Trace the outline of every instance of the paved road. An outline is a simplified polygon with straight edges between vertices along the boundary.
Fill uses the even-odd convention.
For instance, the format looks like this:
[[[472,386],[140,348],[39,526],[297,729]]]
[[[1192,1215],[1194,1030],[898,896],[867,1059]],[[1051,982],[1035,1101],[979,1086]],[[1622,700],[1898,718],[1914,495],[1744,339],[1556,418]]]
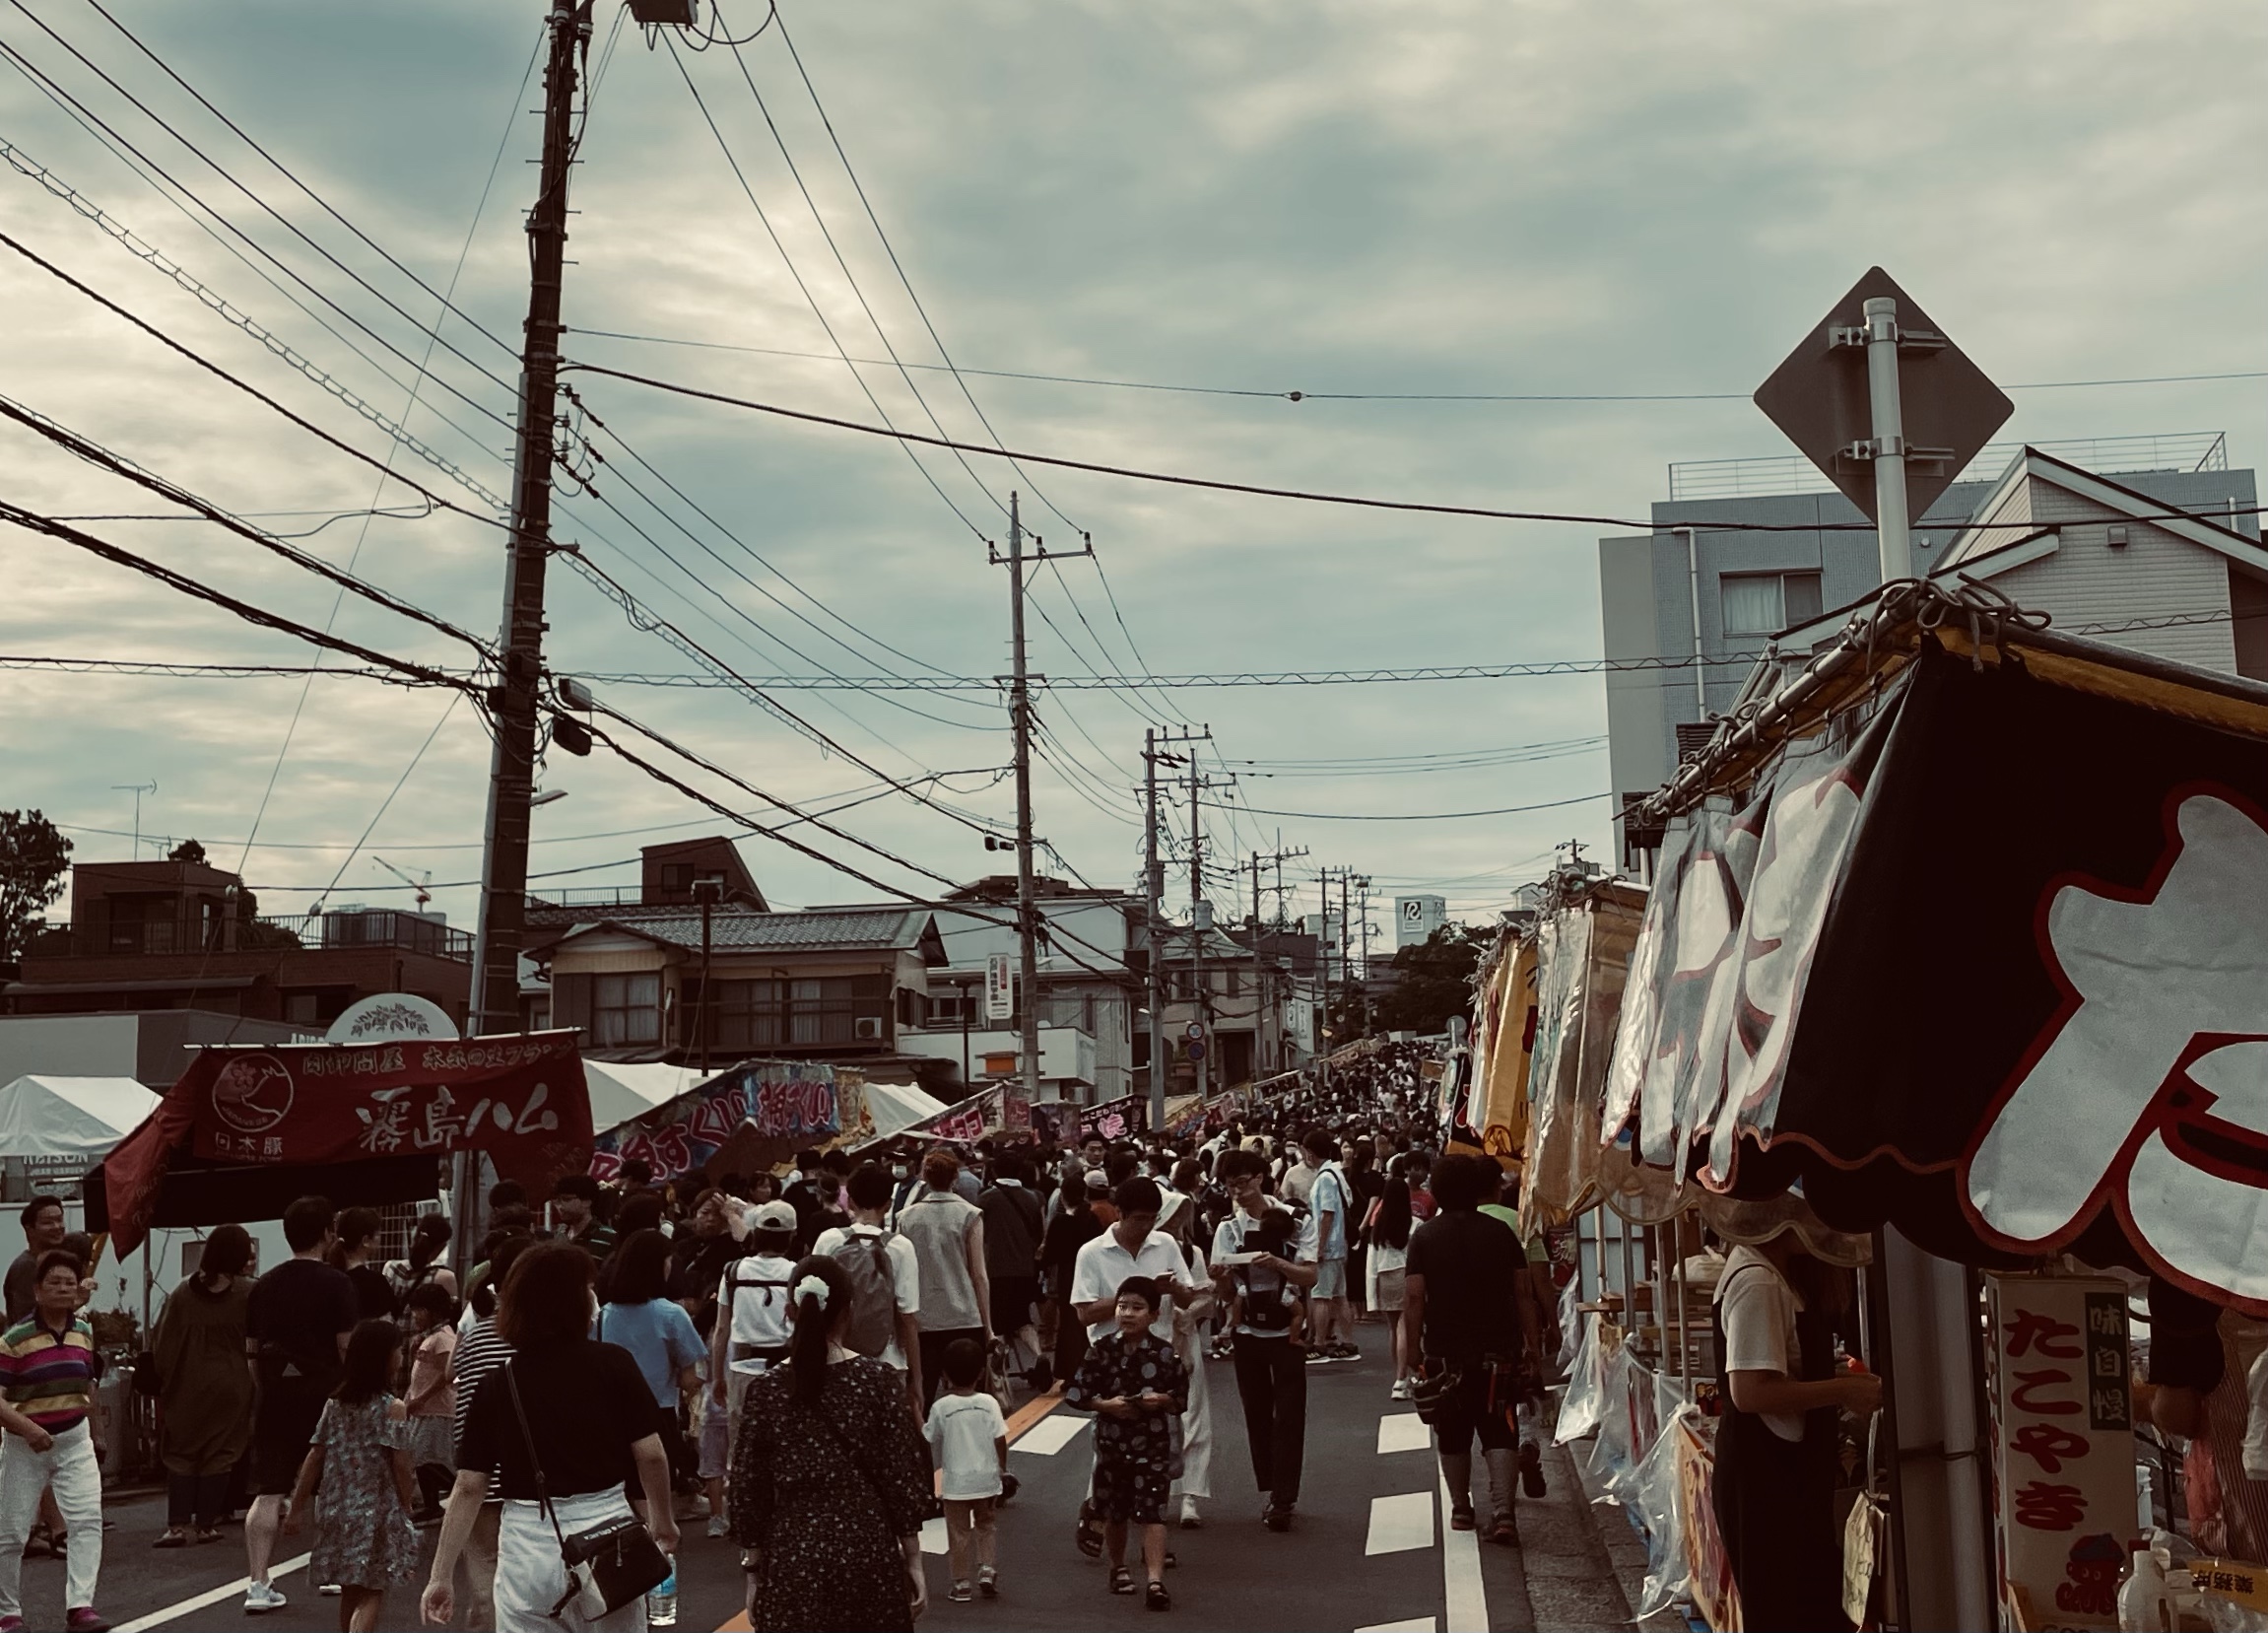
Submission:
[[[1084,1416],[1058,1408],[1024,1431],[1011,1458],[1023,1491],[1000,1515],[1001,1598],[950,1604],[941,1521],[929,1538],[932,1605],[923,1633],[1031,1633],[1179,1626],[1255,1633],[1459,1633],[1538,1627],[1607,1629],[1630,1626],[1628,1603],[1565,1457],[1554,1454],[1552,1494],[1522,1505],[1523,1548],[1483,1545],[1469,1533],[1444,1533],[1435,1460],[1408,1405],[1388,1400],[1381,1329],[1364,1327],[1365,1361],[1311,1367],[1306,1471],[1299,1521],[1288,1534],[1262,1528],[1230,1364],[1209,1363],[1217,1445],[1205,1528],[1169,1533],[1179,1564],[1168,1576],[1175,1607],[1166,1616],[1146,1611],[1141,1599],[1108,1596],[1103,1567],[1076,1553],[1071,1529],[1089,1471],[1091,1431]],[[243,1562],[236,1531],[212,1547],[158,1553],[149,1546],[165,1522],[160,1498],[112,1504],[100,1605],[119,1627],[260,1628],[261,1633],[321,1633],[336,1626],[336,1600],[317,1599],[302,1568],[278,1579],[292,1604],[255,1622],[239,1613]],[[732,1543],[707,1540],[693,1524],[681,1562],[681,1629],[700,1633],[725,1627],[740,1610],[737,1555]],[[32,1627],[60,1626],[62,1565],[38,1560],[25,1567]],[[407,1633],[416,1626],[415,1600],[407,1591],[390,1599],[380,1625]]]

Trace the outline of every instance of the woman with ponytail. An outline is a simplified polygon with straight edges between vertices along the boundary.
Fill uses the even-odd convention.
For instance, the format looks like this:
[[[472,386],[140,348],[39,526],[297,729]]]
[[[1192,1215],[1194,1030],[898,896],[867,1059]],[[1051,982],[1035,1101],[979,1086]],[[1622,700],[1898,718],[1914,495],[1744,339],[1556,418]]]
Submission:
[[[902,1375],[882,1361],[862,1356],[845,1345],[855,1302],[849,1277],[837,1259],[816,1255],[797,1263],[790,1286],[791,1347],[787,1363],[750,1380],[731,1461],[730,1517],[742,1553],[750,1626],[757,1633],[908,1633],[926,1604],[919,1531],[937,1511],[927,1443],[907,1409]]]

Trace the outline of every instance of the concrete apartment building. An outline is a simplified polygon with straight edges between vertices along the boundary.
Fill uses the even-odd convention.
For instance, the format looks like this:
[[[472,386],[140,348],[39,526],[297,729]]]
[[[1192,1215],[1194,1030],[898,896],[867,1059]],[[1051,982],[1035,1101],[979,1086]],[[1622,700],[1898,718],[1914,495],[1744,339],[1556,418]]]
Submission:
[[[2148,617],[2196,617],[2193,626],[2101,633],[2102,639],[2231,672],[2268,675],[2268,556],[2261,553],[2254,471],[2229,467],[2226,434],[2202,433],[1989,446],[1913,525],[1916,571],[1979,577],[2066,630]],[[1604,652],[1610,660],[1666,660],[1682,666],[1609,671],[1607,685],[1612,785],[1625,799],[1655,789],[1707,737],[1768,646],[1809,647],[1879,584],[1878,545],[1863,513],[1800,456],[1671,464],[1668,500],[1652,505],[1653,532],[1599,541]],[[2142,519],[2166,510],[2189,511],[2196,521]]]

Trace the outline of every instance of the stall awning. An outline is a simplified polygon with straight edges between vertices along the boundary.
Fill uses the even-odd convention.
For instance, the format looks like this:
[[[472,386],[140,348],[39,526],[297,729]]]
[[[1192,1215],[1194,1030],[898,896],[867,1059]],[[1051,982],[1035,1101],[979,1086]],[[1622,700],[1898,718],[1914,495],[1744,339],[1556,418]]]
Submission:
[[[1978,1263],[2021,1262],[2070,1249],[2093,1263],[2132,1263],[2202,1296],[2268,1314],[2268,687],[1993,620],[1953,617],[1938,632],[1881,627],[1876,665],[1901,671],[1855,734],[1793,712],[1770,753],[1720,756],[1736,810],[1704,804],[1705,779],[1686,779],[1683,814],[1662,850],[1598,1132],[1609,1156],[1742,1196],[1801,1186],[1815,1211],[1842,1229],[1891,1222],[1931,1251]]]
[[[33,1074],[21,1077],[0,1088],[0,1157],[98,1161],[158,1106],[160,1097],[132,1078]]]

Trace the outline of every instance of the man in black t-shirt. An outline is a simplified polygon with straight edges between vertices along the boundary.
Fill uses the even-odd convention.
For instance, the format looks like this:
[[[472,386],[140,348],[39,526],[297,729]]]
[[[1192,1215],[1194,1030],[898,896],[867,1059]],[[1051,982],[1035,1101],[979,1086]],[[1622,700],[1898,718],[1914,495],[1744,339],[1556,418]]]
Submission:
[[[326,1398],[337,1384],[348,1338],[359,1317],[357,1294],[347,1275],[323,1262],[335,1240],[333,1210],[327,1197],[301,1197],[287,1208],[282,1225],[295,1258],[256,1279],[246,1305],[246,1346],[257,1376],[252,1453],[256,1497],[244,1523],[249,1581],[243,1605],[246,1614],[260,1614],[284,1607],[288,1600],[269,1581],[269,1566],[290,1492],[315,1431]]]
[[[1433,1169],[1432,1191],[1439,1212],[1410,1236],[1405,1282],[1403,1319],[1408,1349],[1425,1357],[1427,1379],[1449,1379],[1433,1416],[1439,1461],[1451,1501],[1451,1529],[1474,1530],[1477,1523],[1471,1497],[1472,1440],[1477,1431],[1486,1460],[1493,1511],[1490,1539],[1511,1545],[1519,1540],[1514,1506],[1518,1441],[1516,1415],[1524,1339],[1519,1298],[1527,1261],[1517,1236],[1477,1209],[1495,1193],[1496,1166],[1490,1159],[1454,1154],[1442,1158]]]

